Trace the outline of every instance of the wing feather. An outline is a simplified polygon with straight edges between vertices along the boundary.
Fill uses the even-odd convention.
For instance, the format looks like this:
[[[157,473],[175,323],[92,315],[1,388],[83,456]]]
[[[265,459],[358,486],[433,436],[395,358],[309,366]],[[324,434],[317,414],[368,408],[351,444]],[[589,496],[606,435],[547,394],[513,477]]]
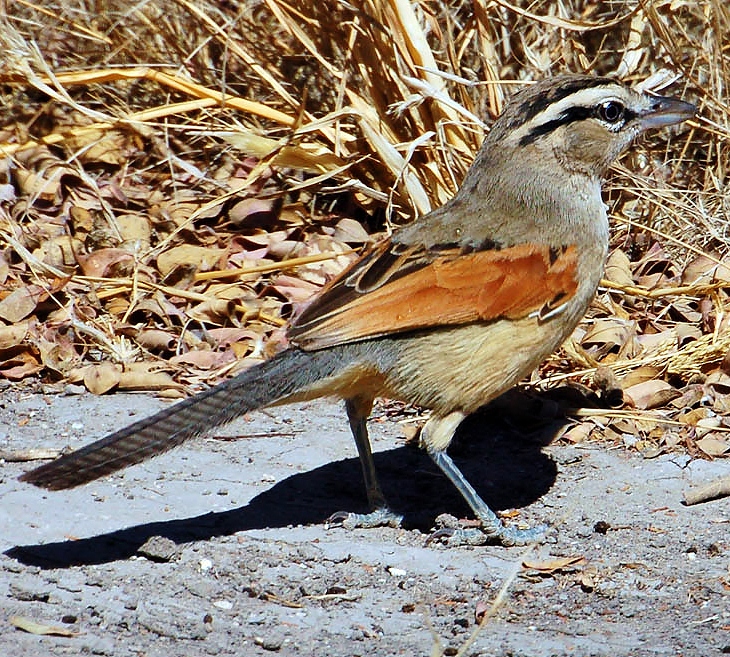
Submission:
[[[375,246],[326,287],[289,326],[288,336],[291,342],[304,349],[311,350],[408,331],[506,318],[519,318],[567,301],[577,290],[577,248],[573,245],[555,248],[540,244],[525,244],[499,249],[493,248],[467,253],[455,248],[432,250],[415,247],[407,249],[388,241]]]

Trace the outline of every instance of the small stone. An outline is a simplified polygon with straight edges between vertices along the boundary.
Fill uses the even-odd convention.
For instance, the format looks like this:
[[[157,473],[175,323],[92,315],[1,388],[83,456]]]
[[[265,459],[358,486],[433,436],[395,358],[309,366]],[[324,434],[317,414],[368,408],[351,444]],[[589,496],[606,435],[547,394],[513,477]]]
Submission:
[[[272,651],[280,651],[283,642],[279,639],[274,638],[254,637],[254,643],[259,646],[265,650]]]
[[[387,568],[387,572],[394,577],[404,577],[407,575],[407,571],[401,568],[391,566]]]
[[[601,520],[595,523],[593,528],[593,532],[605,535],[611,527],[607,521]]]
[[[17,600],[25,602],[48,602],[50,595],[50,591],[39,590],[29,587],[24,587],[18,584],[10,583],[8,594]]]
[[[173,560],[179,555],[179,548],[177,544],[170,539],[160,536],[152,536],[137,550],[137,554],[143,556],[152,561],[157,562],[168,562]]]

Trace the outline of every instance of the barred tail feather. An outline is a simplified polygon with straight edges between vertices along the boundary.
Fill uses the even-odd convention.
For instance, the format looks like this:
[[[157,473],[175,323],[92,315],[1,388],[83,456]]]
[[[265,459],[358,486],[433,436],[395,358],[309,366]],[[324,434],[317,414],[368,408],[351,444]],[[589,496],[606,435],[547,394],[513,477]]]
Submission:
[[[83,484],[170,450],[185,441],[226,423],[247,412],[268,406],[297,393],[313,383],[334,373],[338,369],[337,355],[331,351],[309,352],[290,349],[261,364],[243,372],[236,377],[130,425],[99,440],[22,475],[20,480],[51,490],[67,489]]]

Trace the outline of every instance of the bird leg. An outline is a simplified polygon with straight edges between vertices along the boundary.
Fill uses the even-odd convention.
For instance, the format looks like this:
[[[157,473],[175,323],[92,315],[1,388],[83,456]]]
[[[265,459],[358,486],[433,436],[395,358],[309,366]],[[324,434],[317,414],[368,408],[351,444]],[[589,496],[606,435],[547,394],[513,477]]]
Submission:
[[[496,514],[492,511],[466,479],[446,451],[457,428],[466,415],[460,412],[454,412],[444,417],[432,416],[424,426],[421,433],[421,440],[431,458],[462,495],[480,522],[482,527],[475,529],[440,529],[428,540],[447,537],[450,544],[482,544],[488,542],[497,542],[507,546],[527,544],[536,541],[544,534],[545,528],[523,529],[505,526]]]
[[[365,514],[360,514],[343,511],[332,514],[328,519],[328,523],[339,524],[348,529],[357,528],[371,528],[381,526],[399,526],[402,520],[402,516],[396,514],[389,509],[377,478],[367,427],[367,419],[372,409],[372,399],[354,398],[346,400],[346,409],[350,426],[353,434],[362,468],[370,512]]]

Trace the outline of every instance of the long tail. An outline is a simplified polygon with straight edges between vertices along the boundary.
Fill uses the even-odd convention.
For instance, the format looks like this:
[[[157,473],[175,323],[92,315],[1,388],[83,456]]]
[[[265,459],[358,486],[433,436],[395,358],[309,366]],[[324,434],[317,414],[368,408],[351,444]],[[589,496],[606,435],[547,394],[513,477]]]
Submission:
[[[20,480],[51,490],[72,488],[168,451],[186,440],[226,423],[247,412],[264,407],[291,396],[316,382],[333,374],[344,365],[340,355],[334,350],[308,352],[290,349],[261,364],[243,372],[236,377],[126,427],[99,440],[22,475]]]

